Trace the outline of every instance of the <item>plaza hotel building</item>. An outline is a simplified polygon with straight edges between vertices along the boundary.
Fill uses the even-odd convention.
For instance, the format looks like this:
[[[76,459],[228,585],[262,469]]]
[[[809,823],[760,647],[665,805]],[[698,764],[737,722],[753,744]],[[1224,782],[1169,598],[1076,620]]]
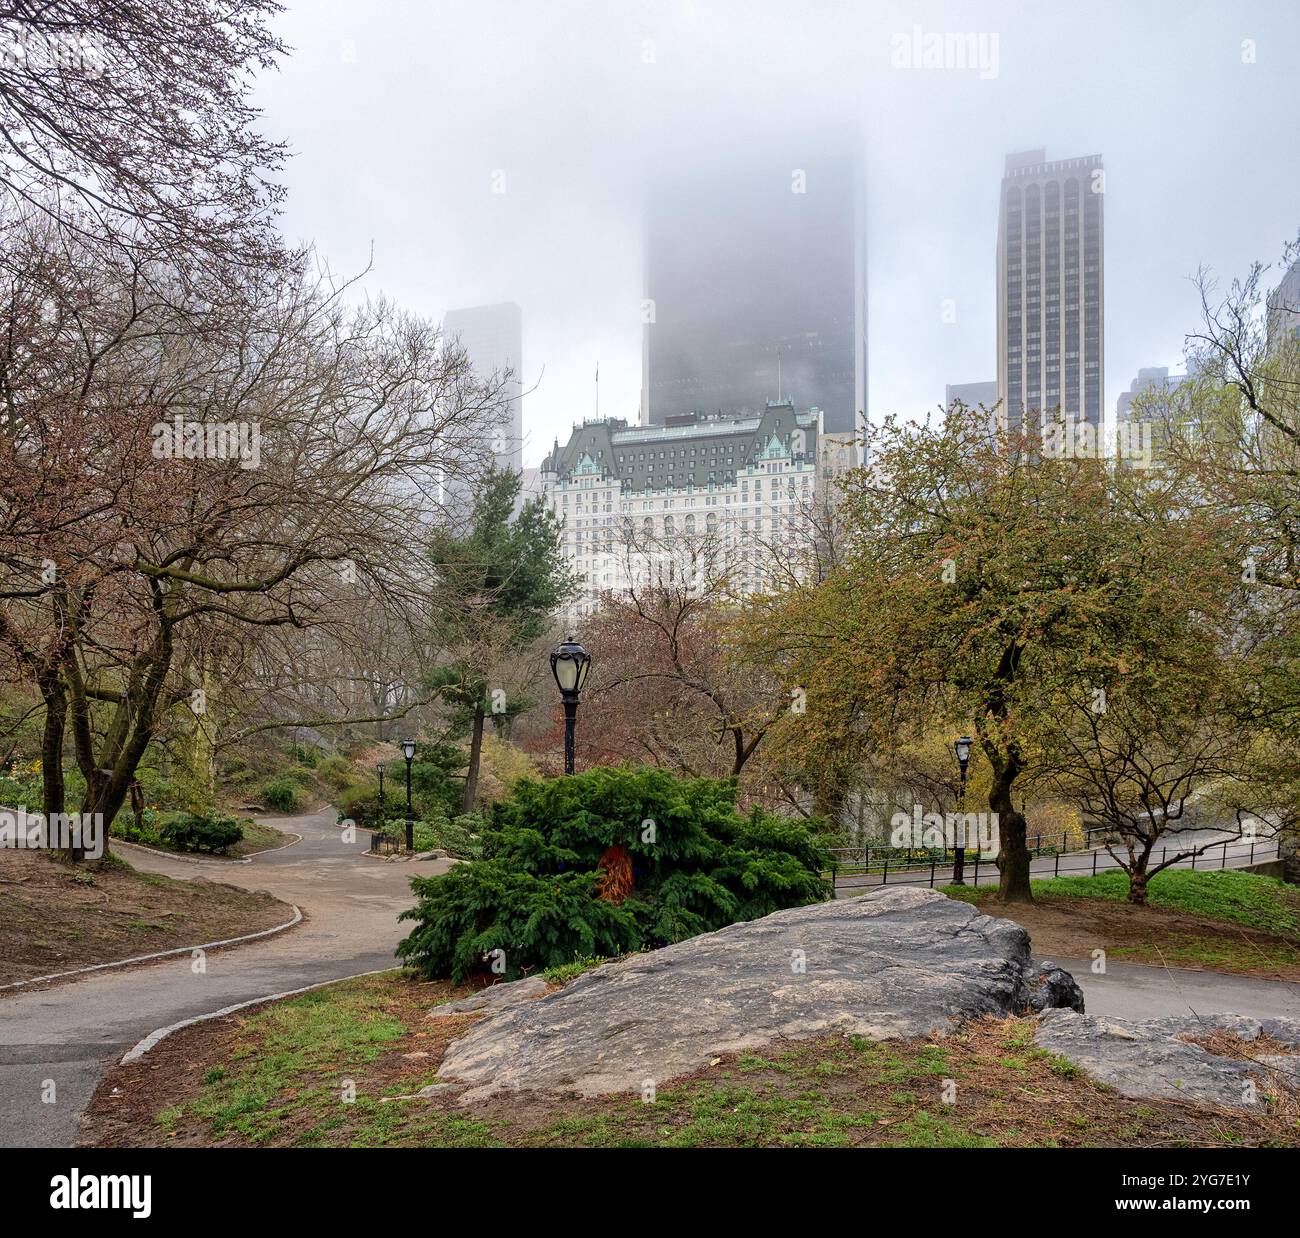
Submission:
[[[814,505],[834,487],[836,477],[857,463],[852,432],[826,434],[821,409],[797,410],[791,401],[767,401],[762,411],[750,415],[696,414],[669,417],[660,425],[631,424],[622,419],[588,420],[574,427],[566,445],[557,442],[542,464],[539,480],[544,503],[562,522],[564,553],[581,578],[581,593],[569,609],[572,615],[592,614],[604,593],[625,593],[648,573],[673,574],[706,549],[712,567],[724,562],[728,590],[739,596],[762,588],[770,581],[774,557],[807,534]]]

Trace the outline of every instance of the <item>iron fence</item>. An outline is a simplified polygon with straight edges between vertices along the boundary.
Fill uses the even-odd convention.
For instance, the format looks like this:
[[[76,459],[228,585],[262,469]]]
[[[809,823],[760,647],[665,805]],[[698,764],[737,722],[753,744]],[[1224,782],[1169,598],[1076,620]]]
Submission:
[[[952,884],[953,866],[946,848],[943,859],[935,855],[926,860],[879,858],[873,863],[867,856],[865,848],[832,848],[837,860],[826,875],[834,884],[836,894],[888,885],[917,885],[932,888]],[[1231,867],[1245,867],[1279,858],[1276,840],[1257,839],[1229,840],[1212,844],[1174,862],[1170,867],[1196,869],[1225,869]],[[1037,850],[1031,857],[1031,878],[1039,879],[1072,875],[1093,875],[1123,867],[1107,852],[1099,847],[1083,852],[1054,851],[1048,856]],[[976,850],[968,850],[964,861],[967,885],[996,884],[999,878],[995,856],[985,855]],[[1180,849],[1165,847],[1151,855],[1151,867],[1165,864],[1171,851],[1176,855]],[[861,863],[840,863],[841,854],[864,855]]]

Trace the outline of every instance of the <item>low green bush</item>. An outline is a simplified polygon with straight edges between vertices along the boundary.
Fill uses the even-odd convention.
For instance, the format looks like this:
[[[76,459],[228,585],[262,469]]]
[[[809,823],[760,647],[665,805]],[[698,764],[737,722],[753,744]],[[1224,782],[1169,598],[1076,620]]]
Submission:
[[[352,765],[346,758],[338,754],[331,754],[320,761],[316,773],[319,778],[335,790],[342,790],[353,783],[355,775]]]
[[[285,777],[275,777],[263,784],[260,795],[261,800],[270,807],[285,812],[295,812],[299,806],[300,792],[299,786]]]
[[[453,819],[440,818],[413,821],[413,841],[415,851],[444,850],[456,859],[476,859],[481,857],[482,849],[480,835],[484,825],[482,817],[477,814],[463,814]],[[382,832],[387,836],[404,842],[406,835],[406,823],[404,818],[390,818],[385,822]]]
[[[171,815],[162,826],[160,833],[164,843],[179,850],[223,852],[243,839],[244,834],[243,827],[234,818],[223,816],[212,816],[180,812]]]
[[[396,953],[426,977],[462,979],[485,966],[493,955],[507,977],[564,966],[577,960],[657,947],[785,908],[817,902],[833,896],[825,877],[831,860],[807,823],[772,816],[756,808],[746,816],[736,812],[734,780],[680,780],[662,769],[598,769],[549,781],[520,780],[508,800],[495,804],[480,840],[483,858],[453,867],[445,876],[412,878],[418,904],[401,916],[416,923]],[[608,869],[617,868],[631,883],[615,901],[597,896]]]
[[[372,783],[368,785],[363,783],[349,787],[342,791],[338,797],[337,818],[339,822],[350,820],[362,828],[374,828],[381,824],[380,819],[377,784]],[[391,812],[393,805],[392,797],[386,795],[386,809]]]
[[[43,788],[40,773],[29,770],[0,773],[0,803],[10,806],[22,806],[33,812],[40,810],[43,802]]]
[[[137,825],[133,815],[128,812],[120,813],[113,822],[110,831],[113,836],[125,841],[155,847],[163,845],[163,840],[160,830],[159,814],[156,810],[146,808],[141,816],[141,822]]]

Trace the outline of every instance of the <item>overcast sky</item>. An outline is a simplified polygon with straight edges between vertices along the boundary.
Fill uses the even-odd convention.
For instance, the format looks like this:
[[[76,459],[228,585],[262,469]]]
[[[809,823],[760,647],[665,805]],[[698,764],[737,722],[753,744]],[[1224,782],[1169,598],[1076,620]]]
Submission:
[[[1100,152],[1105,160],[1106,412],[1142,365],[1180,365],[1183,334],[1195,325],[1196,299],[1187,278],[1203,263],[1227,277],[1277,256],[1300,229],[1300,5],[1294,0],[1087,0],[1077,3],[881,3],[876,0],[594,0],[422,0],[290,0],[278,26],[294,53],[258,86],[264,130],[291,143],[284,231],[291,240],[311,239],[336,271],[353,273],[375,257],[365,286],[434,318],[455,307],[514,300],[523,307],[525,400],[525,464],[537,464],[553,437],[593,410],[593,367],[600,361],[602,413],[636,418],[640,391],[641,185],[667,168],[679,169],[703,132],[744,136],[857,122],[862,128],[866,177],[870,415],[917,414],[942,402],[945,383],[995,378],[996,211],[1005,153],[1044,146],[1050,160]],[[899,68],[895,35],[970,32],[997,37],[985,68]]]

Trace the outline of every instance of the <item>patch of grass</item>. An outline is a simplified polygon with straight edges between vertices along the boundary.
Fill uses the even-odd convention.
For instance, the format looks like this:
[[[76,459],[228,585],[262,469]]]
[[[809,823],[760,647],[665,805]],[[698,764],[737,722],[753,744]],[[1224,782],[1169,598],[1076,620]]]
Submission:
[[[1167,869],[1151,879],[1148,889],[1150,905],[1240,924],[1256,931],[1281,934],[1300,932],[1300,891],[1273,877],[1232,870],[1195,871],[1188,869]],[[1031,881],[1034,896],[1066,896],[1126,900],[1130,883],[1123,870],[1108,870],[1093,876],[1068,876]],[[995,896],[995,887],[946,886],[942,892],[950,897],[977,904]]]
[[[1109,947],[1110,956],[1120,961],[1147,962],[1162,962],[1174,966],[1226,972],[1241,972],[1300,967],[1300,948],[1283,942],[1264,942],[1227,938],[1216,940],[1182,935],[1149,945],[1117,945]]]
[[[591,956],[583,959],[576,959],[570,963],[560,965],[544,970],[541,974],[543,979],[552,984],[565,984],[583,974],[611,960],[604,956]]]

